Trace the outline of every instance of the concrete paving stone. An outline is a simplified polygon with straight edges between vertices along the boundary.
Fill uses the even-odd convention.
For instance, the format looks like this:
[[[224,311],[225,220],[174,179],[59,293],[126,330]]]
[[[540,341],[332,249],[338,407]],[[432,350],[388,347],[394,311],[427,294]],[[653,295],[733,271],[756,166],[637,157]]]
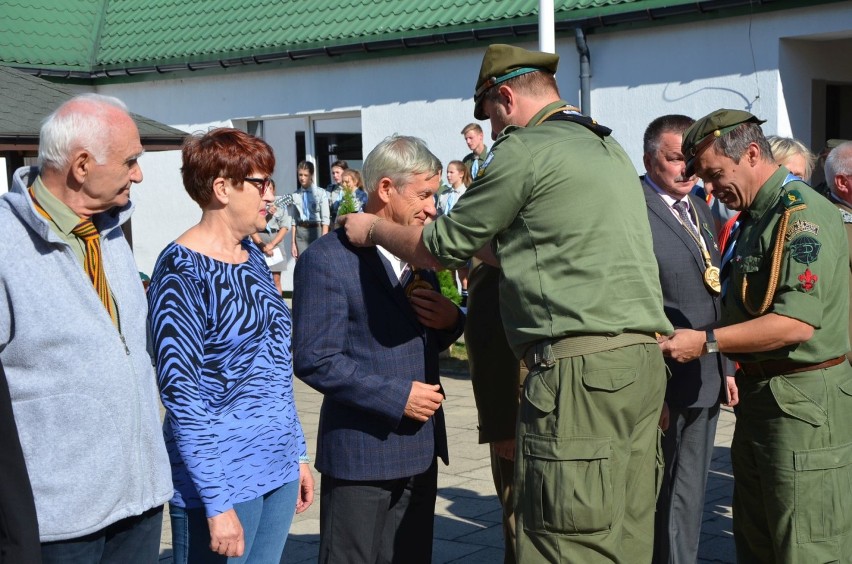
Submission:
[[[436,539],[433,544],[432,564],[466,561],[468,556],[482,550],[481,545],[476,545],[448,540],[440,539]]]
[[[436,501],[436,515],[464,518],[467,519],[478,519],[483,515],[487,514],[500,508],[499,503],[495,496],[479,498],[463,497],[464,496],[446,497],[439,493],[439,497]]]
[[[493,523],[486,527],[483,527],[460,536],[455,540],[497,548],[503,548],[503,539],[502,524],[498,523]]]
[[[503,562],[503,550],[502,545],[498,548],[490,547],[483,547],[481,550],[465,555],[457,560],[448,561],[453,563],[476,564],[499,564]]]
[[[283,555],[281,559],[281,564],[293,564],[305,562],[317,562],[319,551],[319,544],[318,535],[297,535],[289,534]],[[316,542],[309,540],[314,537],[316,538]],[[302,537],[308,537],[305,541]]]
[[[463,488],[467,486],[474,486],[477,485],[471,482],[478,482],[468,477],[460,476],[446,472],[442,472],[439,466],[438,483],[439,495],[440,497],[440,491],[445,488]]]
[[[491,522],[482,521],[475,519],[468,519],[438,515],[434,521],[434,538],[448,540],[458,540],[469,535],[486,529],[496,525]],[[477,543],[480,544],[488,544],[486,543]]]
[[[493,479],[490,463],[488,466],[484,466],[468,471],[459,473],[460,476],[468,477],[472,479],[480,480],[485,482],[489,482]]]

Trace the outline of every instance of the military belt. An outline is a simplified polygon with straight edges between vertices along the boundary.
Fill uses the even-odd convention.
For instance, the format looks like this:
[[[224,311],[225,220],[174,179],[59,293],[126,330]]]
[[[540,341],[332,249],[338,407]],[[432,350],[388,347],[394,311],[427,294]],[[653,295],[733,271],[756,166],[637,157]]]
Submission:
[[[792,374],[802,372],[819,370],[836,366],[847,360],[847,356],[843,355],[820,363],[810,364],[795,362],[787,360],[773,360],[758,362],[748,362],[740,363],[739,367],[743,374],[750,377],[761,377],[768,378],[784,374]]]
[[[301,222],[297,222],[297,226],[307,228],[318,227],[322,224],[320,222],[310,221],[299,221]]]
[[[552,367],[558,359],[580,356],[602,352],[637,344],[657,344],[656,338],[649,334],[630,332],[626,332],[615,336],[597,335],[583,335],[567,337],[552,341],[543,341],[536,343],[528,348],[524,356],[524,362],[529,369]]]

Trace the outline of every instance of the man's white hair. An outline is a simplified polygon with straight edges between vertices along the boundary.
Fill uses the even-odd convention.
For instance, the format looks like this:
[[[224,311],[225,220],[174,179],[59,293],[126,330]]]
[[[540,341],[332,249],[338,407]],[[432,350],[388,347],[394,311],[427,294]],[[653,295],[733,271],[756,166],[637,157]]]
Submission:
[[[831,191],[836,194],[835,176],[839,174],[846,175],[852,175],[852,141],[847,141],[834,148],[828,155],[825,162],[824,169],[826,183]]]
[[[40,168],[63,170],[69,165],[69,160],[73,151],[82,148],[90,152],[98,164],[104,164],[110,139],[110,109],[117,108],[128,114],[127,106],[119,98],[92,93],[79,95],[64,103],[44,120],[40,132],[38,163]]]

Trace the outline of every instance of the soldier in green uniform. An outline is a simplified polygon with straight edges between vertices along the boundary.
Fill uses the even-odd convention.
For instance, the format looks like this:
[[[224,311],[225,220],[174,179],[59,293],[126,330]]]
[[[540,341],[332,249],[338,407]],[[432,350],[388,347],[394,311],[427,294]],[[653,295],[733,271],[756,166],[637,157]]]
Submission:
[[[496,44],[486,50],[475,89],[475,118],[490,119],[495,142],[475,181],[450,213],[423,227],[402,227],[365,214],[348,215],[344,227],[355,245],[379,244],[401,258],[422,266],[457,268],[475,253],[501,265],[500,306],[509,345],[518,359],[524,359],[529,371],[521,398],[515,469],[518,562],[649,562],[652,554],[654,508],[661,461],[658,426],[667,376],[655,334],[672,332],[664,314],[651,233],[635,168],[608,129],[585,117],[560,98],[554,77],[559,56]]]
[[[670,339],[661,343],[663,352],[684,363],[709,352],[721,351],[738,362],[739,411],[731,451],[734,476],[734,532],[739,562],[852,562],[852,369],[844,356],[849,347],[847,324],[849,275],[847,241],[837,208],[775,162],[756,117],[746,111],[718,110],[697,121],[684,135],[682,151],[688,159],[688,167],[704,180],[705,188],[731,209],[744,211],[732,262],[723,268],[722,326],[714,331],[677,330]]]

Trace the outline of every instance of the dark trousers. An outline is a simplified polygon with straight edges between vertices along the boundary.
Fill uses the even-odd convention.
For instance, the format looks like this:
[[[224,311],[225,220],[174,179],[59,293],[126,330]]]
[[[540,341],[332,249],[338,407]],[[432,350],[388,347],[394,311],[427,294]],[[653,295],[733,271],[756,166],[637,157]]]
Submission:
[[[437,462],[425,472],[414,477],[379,481],[347,481],[322,474],[320,504],[320,547],[319,562],[325,564],[384,564],[388,563],[411,564],[427,564],[431,562],[435,504],[437,489]]]
[[[492,474],[496,490],[502,509],[502,526],[504,541],[504,564],[516,564],[515,552],[516,532],[513,495],[514,491],[513,483],[514,479],[514,461],[499,457],[495,452],[493,446],[490,446]]]
[[[32,491],[14,417],[5,372],[0,364],[0,461],[0,529],[0,564],[36,564],[41,562],[38,525]]]
[[[140,515],[123,519],[95,533],[78,538],[42,544],[42,556],[44,564],[157,564],[159,557],[159,551],[163,514],[163,506],[148,510]]]
[[[707,477],[713,451],[715,435],[720,407],[716,406],[709,408],[670,408],[669,429],[665,431],[661,442],[665,463],[665,470],[657,505],[655,524],[654,564],[694,564],[697,559]]]

